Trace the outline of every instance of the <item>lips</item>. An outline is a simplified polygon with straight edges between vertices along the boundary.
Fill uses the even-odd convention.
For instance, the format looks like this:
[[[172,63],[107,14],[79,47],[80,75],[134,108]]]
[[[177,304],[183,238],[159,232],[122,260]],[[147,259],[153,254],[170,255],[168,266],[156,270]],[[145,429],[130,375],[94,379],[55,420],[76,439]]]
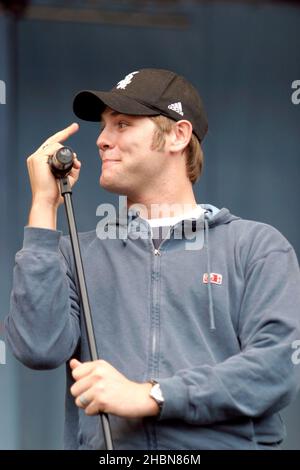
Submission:
[[[106,159],[102,161],[102,167],[110,167],[120,162],[120,160],[108,159]]]

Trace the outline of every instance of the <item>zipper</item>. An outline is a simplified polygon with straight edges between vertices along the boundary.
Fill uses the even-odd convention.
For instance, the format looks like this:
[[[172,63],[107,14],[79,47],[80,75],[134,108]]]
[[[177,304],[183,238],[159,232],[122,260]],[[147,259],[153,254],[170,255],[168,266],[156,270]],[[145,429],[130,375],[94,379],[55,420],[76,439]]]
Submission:
[[[160,257],[162,256],[162,252],[160,250],[161,246],[169,239],[167,238],[163,239],[158,248],[155,248],[154,244],[152,239],[151,239],[154,257],[154,263],[152,276],[153,276],[153,284],[152,316],[152,327],[151,350],[152,365],[151,370],[151,378],[158,378],[154,376],[156,376],[157,368],[156,364],[158,361],[158,357],[156,360],[157,348],[157,320],[160,315],[159,309],[158,307],[160,299],[160,293],[158,284],[160,279]],[[169,237],[173,232],[173,227],[171,227]]]
[[[152,291],[151,314],[151,334],[150,343],[151,347],[150,366],[149,372],[151,379],[158,378],[158,370],[159,358],[157,357],[158,333],[158,325],[157,325],[160,315],[159,307],[160,297],[160,258],[162,255],[160,248],[167,239],[163,239],[158,248],[155,248],[150,231],[150,237],[152,248],[152,252],[154,257],[153,262],[153,266],[151,275],[152,279]],[[149,440],[149,445],[151,450],[157,450],[158,446],[157,441],[156,428],[154,423],[149,423],[149,432],[148,436]],[[170,232],[171,234],[173,231],[173,226]]]
[[[154,255],[157,256],[157,255],[160,256],[162,254],[160,250],[160,249],[164,243],[170,239],[172,234],[174,233],[174,226],[170,227],[170,228],[168,237],[164,238],[161,242],[158,249],[156,248],[155,247],[152,239],[151,237],[151,242],[153,250]],[[150,233],[150,238],[151,236],[151,230]]]
[[[157,354],[157,344],[158,336],[157,325],[159,314],[159,306],[160,296],[159,292],[160,272],[160,260],[161,254],[160,250],[155,248],[153,252],[154,256],[153,273],[152,272],[153,280],[153,289],[152,296],[153,294],[152,305],[152,328],[151,349],[152,369],[151,374],[151,378],[155,378],[157,374],[157,365],[158,359],[156,358]]]

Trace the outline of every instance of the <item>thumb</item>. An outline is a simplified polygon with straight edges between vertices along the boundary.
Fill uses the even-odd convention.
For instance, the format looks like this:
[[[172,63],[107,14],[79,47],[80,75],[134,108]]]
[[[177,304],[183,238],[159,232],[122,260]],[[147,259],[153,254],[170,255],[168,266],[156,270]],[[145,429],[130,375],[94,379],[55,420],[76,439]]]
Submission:
[[[81,366],[81,362],[76,359],[72,358],[74,359],[71,359],[70,363],[69,363],[72,370],[76,369],[80,364]]]

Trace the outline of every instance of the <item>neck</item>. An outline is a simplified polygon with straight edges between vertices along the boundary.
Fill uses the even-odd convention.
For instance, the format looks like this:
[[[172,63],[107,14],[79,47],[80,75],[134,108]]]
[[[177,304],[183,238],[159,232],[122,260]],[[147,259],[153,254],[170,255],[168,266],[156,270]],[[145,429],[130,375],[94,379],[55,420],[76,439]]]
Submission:
[[[180,216],[188,212],[197,206],[191,183],[188,183],[185,188],[178,188],[178,187],[170,189],[164,188],[161,194],[153,191],[152,193],[144,194],[132,197],[128,196],[127,204],[129,209],[134,207],[139,210],[141,217],[149,219]]]

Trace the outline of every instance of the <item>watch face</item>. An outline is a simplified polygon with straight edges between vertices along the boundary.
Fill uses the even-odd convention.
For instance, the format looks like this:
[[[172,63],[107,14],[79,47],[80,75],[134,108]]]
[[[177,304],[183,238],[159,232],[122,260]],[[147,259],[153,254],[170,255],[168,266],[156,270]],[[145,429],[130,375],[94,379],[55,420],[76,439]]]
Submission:
[[[150,395],[157,403],[157,404],[161,406],[163,404],[164,400],[160,386],[157,382],[156,385],[155,383],[151,389],[150,394]]]

